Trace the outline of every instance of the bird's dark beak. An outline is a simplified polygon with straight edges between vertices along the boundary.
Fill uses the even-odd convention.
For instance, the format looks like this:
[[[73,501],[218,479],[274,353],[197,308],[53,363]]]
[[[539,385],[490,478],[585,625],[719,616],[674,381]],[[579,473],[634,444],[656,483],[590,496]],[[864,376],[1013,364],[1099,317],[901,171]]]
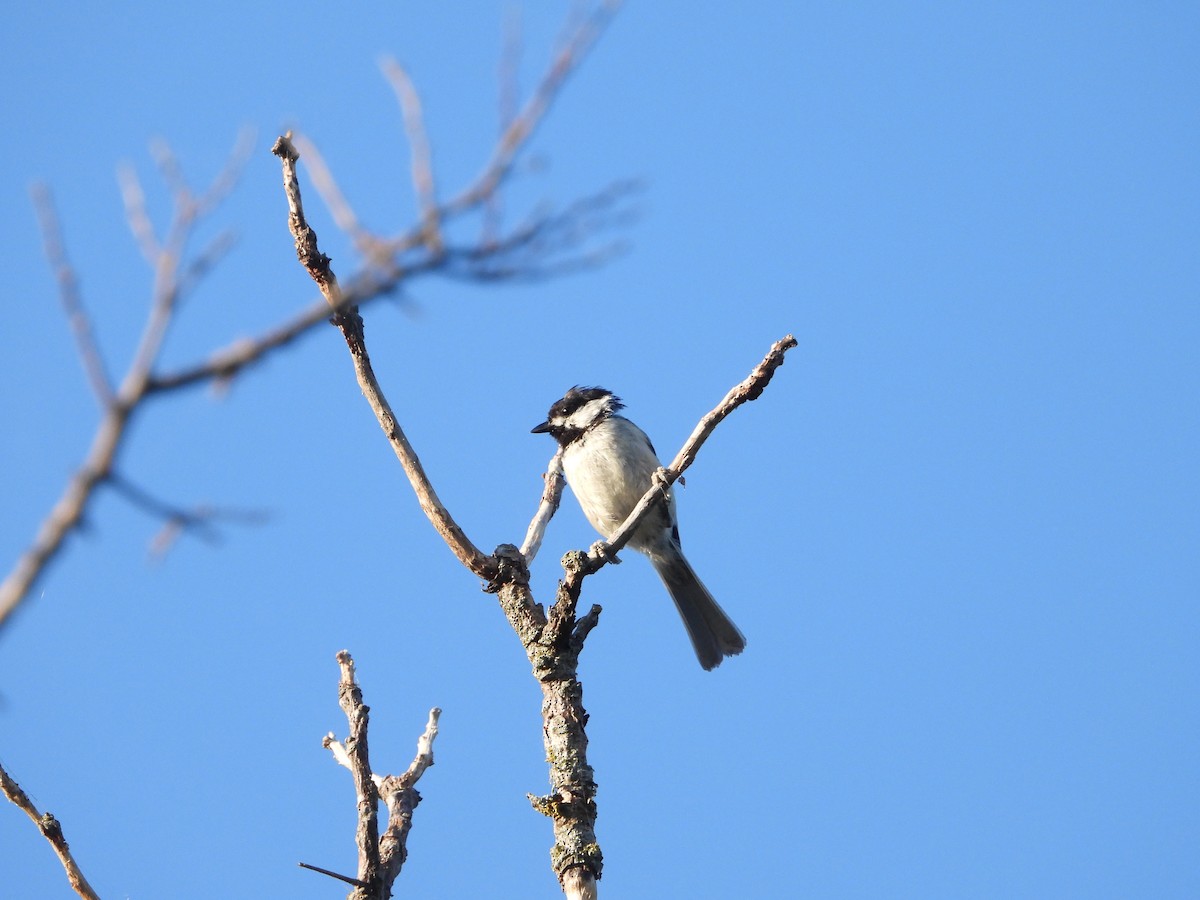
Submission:
[[[551,427],[549,421],[546,421],[532,428],[530,433],[548,433]]]

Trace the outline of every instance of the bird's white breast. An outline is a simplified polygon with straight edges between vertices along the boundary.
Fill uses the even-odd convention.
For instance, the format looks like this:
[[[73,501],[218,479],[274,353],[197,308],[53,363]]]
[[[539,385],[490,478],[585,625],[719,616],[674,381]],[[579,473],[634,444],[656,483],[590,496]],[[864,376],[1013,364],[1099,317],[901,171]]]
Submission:
[[[589,522],[606,538],[619,527],[651,485],[653,473],[661,466],[647,438],[636,425],[622,417],[615,416],[605,420],[568,445],[564,452],[563,463],[565,475]],[[663,530],[674,517],[674,496],[669,499],[669,518],[662,513],[649,515],[631,542],[635,549],[658,540]]]

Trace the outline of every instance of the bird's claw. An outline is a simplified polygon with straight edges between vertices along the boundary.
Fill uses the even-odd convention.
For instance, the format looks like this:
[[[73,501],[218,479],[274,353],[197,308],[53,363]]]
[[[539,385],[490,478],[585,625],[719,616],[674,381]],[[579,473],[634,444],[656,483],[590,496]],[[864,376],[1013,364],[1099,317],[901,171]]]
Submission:
[[[670,486],[669,474],[667,468],[659,466],[651,476],[652,483],[660,489],[665,496],[669,492]]]
[[[605,541],[601,540],[594,543],[590,549],[590,555],[598,560],[615,565],[619,565],[621,561],[611,549],[609,544]]]

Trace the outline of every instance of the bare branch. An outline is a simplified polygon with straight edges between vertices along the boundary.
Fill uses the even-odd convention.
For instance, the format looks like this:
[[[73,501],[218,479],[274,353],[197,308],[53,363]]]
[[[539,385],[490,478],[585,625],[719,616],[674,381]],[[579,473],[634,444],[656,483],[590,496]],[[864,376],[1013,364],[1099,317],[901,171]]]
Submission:
[[[544,476],[545,486],[539,506],[529,527],[520,551],[525,560],[527,567],[531,565],[541,545],[547,525],[559,507],[565,482],[562,466],[562,448],[559,447],[550,461]]]
[[[391,85],[401,108],[406,132],[411,152],[411,176],[420,211],[421,223],[425,241],[431,252],[437,255],[441,253],[443,243],[440,231],[440,215],[437,202],[429,142],[425,129],[420,98],[409,75],[395,59],[388,57],[381,62],[381,69]]]
[[[357,249],[366,257],[371,258],[378,255],[379,240],[364,228],[337,183],[316,144],[303,133],[295,133],[292,139],[318,192],[334,220],[337,227],[350,236]]]
[[[60,223],[49,187],[40,184],[34,186],[32,193],[36,213],[41,227],[44,251],[58,284],[60,299],[76,342],[78,352],[93,393],[102,408],[109,405],[113,398],[113,387],[96,338],[91,320],[83,304],[76,273],[67,256]]]
[[[187,264],[178,276],[178,292],[181,297],[191,292],[205,276],[229,254],[236,245],[237,237],[233,231],[227,230],[221,232],[194,258]]]
[[[377,788],[389,811],[388,826],[380,840],[380,856],[387,883],[392,885],[407,857],[406,840],[411,827],[413,811],[422,798],[414,787],[426,770],[434,764],[433,743],[438,733],[438,720],[442,710],[434,708],[430,712],[425,730],[418,740],[417,754],[405,773],[400,776],[377,777]]]
[[[358,879],[343,875],[324,868],[302,862],[297,864],[303,868],[326,875],[330,877],[359,888],[370,888],[370,885]]]
[[[228,183],[240,169],[238,148],[225,168],[198,202],[186,186],[174,155],[164,145],[160,149],[160,163],[175,192],[176,201],[166,238],[157,246],[151,302],[140,339],[123,378],[105,408],[85,460],[66,485],[62,495],[41,524],[31,546],[22,555],[0,585],[0,629],[7,625],[16,609],[29,596],[30,589],[62,547],[67,537],[79,526],[95,489],[111,477],[114,461],[127,432],[127,425],[149,391],[152,374],[179,298],[185,246],[196,225],[198,205],[206,207],[228,191]],[[137,197],[127,200],[134,204],[136,219]]]
[[[256,142],[256,133],[253,127],[244,127],[239,132],[225,164],[204,192],[197,200],[196,216],[204,216],[210,213],[226,199],[238,183],[253,154]]]
[[[331,752],[336,762],[351,771],[355,781],[359,812],[356,840],[359,850],[358,877],[354,879],[304,863],[300,865],[355,885],[361,889],[351,895],[354,900],[372,900],[391,896],[391,889],[406,858],[406,839],[411,828],[413,811],[422,798],[414,787],[426,770],[434,764],[432,744],[437,735],[440,708],[431,709],[425,730],[418,740],[417,755],[402,776],[372,774],[367,752],[368,707],[364,706],[361,689],[356,682],[354,662],[348,651],[342,650],[336,655],[342,673],[339,683],[339,702],[347,716],[351,733],[344,743],[337,741],[331,732],[321,742]],[[379,799],[384,799],[389,812],[388,825],[383,835],[379,836],[375,813]]]
[[[48,812],[41,815],[26,794],[0,764],[0,789],[11,802],[28,815],[48,841],[65,869],[70,885],[77,895],[88,900],[99,900],[74,859],[59,823],[55,817]]]
[[[248,133],[243,133],[223,170],[206,190],[197,195],[188,185],[176,155],[165,142],[156,142],[151,150],[174,198],[173,218],[160,240],[147,214],[144,191],[130,167],[120,173],[123,198],[134,238],[155,271],[151,307],[136,351],[97,430],[86,459],[40,527],[34,541],[0,585],[0,630],[4,627],[71,532],[78,527],[96,486],[105,482],[131,416],[146,396],[205,382],[223,383],[315,327],[330,314],[330,306],[316,303],[253,338],[239,338],[201,361],[171,372],[157,373],[154,368],[181,296],[229,247],[224,237],[196,260],[185,259],[186,245],[197,220],[225,196],[245,164],[250,144]],[[338,289],[342,302],[332,310],[344,326],[352,320],[346,314],[357,305],[395,293],[408,279],[433,272],[476,282],[518,278],[541,278],[604,262],[615,248],[604,247],[565,258],[550,259],[588,239],[595,224],[605,222],[585,205],[557,215],[542,215],[508,235],[486,239],[484,246],[429,248],[424,222],[387,241],[370,236],[349,213],[367,265]],[[478,177],[435,213],[441,229],[452,218],[485,210],[573,69],[587,53],[619,4],[607,1],[573,29],[527,103],[508,124]],[[475,572],[492,573],[488,558],[455,533],[456,527],[442,509],[424,507]],[[399,447],[397,453],[419,467],[414,454]],[[337,200],[330,202],[336,217],[349,210],[347,203],[339,213]],[[391,436],[383,407],[375,411]],[[393,446],[406,443],[399,432]]]
[[[446,211],[454,212],[477,205],[493,193],[508,174],[517,155],[539,126],[567,78],[591,48],[620,6],[619,0],[605,0],[576,28],[556,54],[548,70],[532,95],[505,130],[492,156],[473,185],[446,204]]]
[[[121,164],[117,171],[118,181],[129,227],[142,254],[148,264],[154,266],[161,252],[161,248],[152,223],[147,212],[145,194],[135,168],[128,164]]]
[[[285,191],[289,207],[289,227],[294,238],[298,257],[318,286],[329,305],[336,310],[333,321],[340,329],[349,347],[358,383],[404,470],[425,514],[458,558],[479,577],[490,580],[496,570],[495,561],[481,552],[468,538],[439,499],[416,454],[400,426],[377,381],[366,349],[362,320],[355,306],[345,306],[338,283],[327,256],[320,251],[315,233],[305,220],[295,166],[297,152],[286,135],[279,137],[271,151],[281,159]]]
[[[369,761],[368,744],[369,709],[363,702],[362,691],[356,681],[354,662],[348,651],[342,650],[337,655],[341,676],[339,682],[339,704],[346,715],[349,725],[349,734],[342,746],[345,759],[339,759],[352,773],[356,792],[358,816],[356,831],[356,843],[359,855],[358,880],[370,884],[377,876],[379,865],[378,825],[376,817],[378,796]],[[328,736],[324,745],[330,746]]]
[[[700,448],[719,423],[738,407],[759,397],[770,381],[776,369],[784,363],[784,354],[798,344],[790,333],[775,343],[762,361],[747,378],[730,390],[720,404],[702,418],[669,467],[660,471],[660,476],[655,483],[643,496],[624,522],[603,546],[589,553],[586,564],[580,571],[585,575],[597,571],[624,547],[649,509],[664,498],[667,489],[693,463]]]

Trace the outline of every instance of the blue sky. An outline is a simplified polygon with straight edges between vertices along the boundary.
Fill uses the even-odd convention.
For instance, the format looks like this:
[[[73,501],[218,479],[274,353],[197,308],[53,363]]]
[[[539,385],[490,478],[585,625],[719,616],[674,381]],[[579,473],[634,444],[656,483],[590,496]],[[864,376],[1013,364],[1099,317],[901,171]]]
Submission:
[[[702,673],[652,569],[636,558],[589,581],[585,598],[606,608],[582,664],[608,897],[778,896],[781,879],[809,897],[1190,897],[1200,893],[1200,782],[1197,347],[1200,343],[1199,13],[1193,4],[694,4],[627,4],[565,92],[518,169],[506,207],[511,218],[637,177],[643,184],[621,256],[595,271],[534,283],[485,286],[427,278],[366,312],[368,341],[387,392],[446,504],[482,548],[522,537],[552,442],[527,432],[571,383],[600,383],[618,392],[665,456],[783,333],[800,341],[764,397],[721,425],[680,490],[681,529],[691,562],[749,638],[745,655]],[[53,811],[102,897],[335,897],[339,887],[295,864],[354,869],[352,784],[319,744],[346,724],[336,704],[336,650],[351,649],[371,708],[373,762],[383,772],[407,766],[430,706],[445,710],[399,887],[414,896],[554,897],[549,828],[524,798],[546,787],[536,685],[500,612],[430,530],[358,390],[340,336],[325,327],[217,394],[201,389],[151,403],[135,422],[120,470],[170,501],[268,509],[266,525],[228,528],[219,546],[184,539],[163,562],[146,561],[157,523],[108,492],[0,643],[0,759],[42,808]],[[390,233],[414,221],[403,127],[378,59],[401,59],[421,89],[440,190],[448,196],[480,170],[497,129],[497,68],[508,4],[228,4],[189,8],[154,3],[10,9],[0,43],[6,126],[0,134],[0,242],[5,247],[0,546],[5,570],[25,547],[88,445],[97,417],[46,267],[27,189],[47,182],[111,368],[122,372],[143,319],[151,278],[125,225],[114,169],[127,160],[142,174],[158,222],[168,210],[146,145],[165,137],[197,185],[214,176],[243,125],[259,136],[241,185],[200,234],[236,229],[239,245],[185,305],[164,353],[169,368],[275,323],[316,296],[293,256],[271,139],[297,126],[316,140],[365,223]],[[0,869],[13,896],[71,897],[59,865],[29,822],[10,806],[0,810]],[[566,4],[524,5],[521,89],[533,86],[562,28]],[[534,589],[549,597],[561,553],[595,538],[568,497],[534,569]],[[308,188],[309,212],[340,273],[354,269],[354,251]]]

